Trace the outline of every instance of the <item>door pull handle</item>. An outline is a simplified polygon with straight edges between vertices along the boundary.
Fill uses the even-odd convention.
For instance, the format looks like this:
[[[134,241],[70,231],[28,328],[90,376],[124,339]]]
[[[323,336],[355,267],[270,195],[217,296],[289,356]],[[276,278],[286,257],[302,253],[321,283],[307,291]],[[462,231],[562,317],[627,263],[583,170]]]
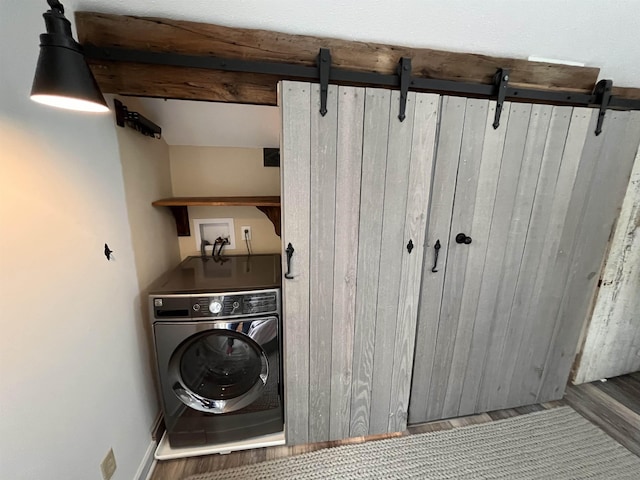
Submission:
[[[292,256],[294,252],[294,249],[291,243],[289,243],[285,251],[286,252],[287,272],[283,275],[287,279],[293,279],[294,277],[291,273],[291,262]]]
[[[439,252],[439,251],[441,247],[440,240],[438,239],[435,244],[434,247],[434,263],[433,267],[431,271],[434,273],[438,273],[437,267]]]

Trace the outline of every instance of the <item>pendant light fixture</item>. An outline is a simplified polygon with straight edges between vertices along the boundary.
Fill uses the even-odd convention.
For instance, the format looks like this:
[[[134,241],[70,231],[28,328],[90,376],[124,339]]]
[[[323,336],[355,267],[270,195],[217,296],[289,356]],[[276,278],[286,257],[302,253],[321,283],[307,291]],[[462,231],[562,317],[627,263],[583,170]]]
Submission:
[[[40,51],[31,93],[31,99],[40,103],[67,109],[89,112],[107,112],[109,109],[85,60],[81,45],[74,40],[72,36],[70,22],[65,18],[63,5],[57,0],[46,0],[51,9],[43,14],[47,32],[40,35]]]

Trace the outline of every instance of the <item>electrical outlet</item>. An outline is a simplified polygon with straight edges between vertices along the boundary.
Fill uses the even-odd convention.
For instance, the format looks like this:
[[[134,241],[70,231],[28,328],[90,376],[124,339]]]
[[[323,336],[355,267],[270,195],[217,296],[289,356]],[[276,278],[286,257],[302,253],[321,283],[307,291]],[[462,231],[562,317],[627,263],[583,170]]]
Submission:
[[[117,467],[114,453],[111,447],[107,454],[101,463],[100,466],[102,474],[104,480],[110,480],[112,477]]]
[[[242,226],[241,229],[241,238],[243,241],[246,240],[251,240],[251,227],[249,226]]]

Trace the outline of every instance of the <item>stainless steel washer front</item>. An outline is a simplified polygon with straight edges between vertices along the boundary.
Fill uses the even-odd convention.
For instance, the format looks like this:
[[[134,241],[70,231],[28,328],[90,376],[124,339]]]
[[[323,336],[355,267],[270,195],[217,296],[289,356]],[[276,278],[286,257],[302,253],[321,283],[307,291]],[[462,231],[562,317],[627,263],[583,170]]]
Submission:
[[[236,441],[282,431],[284,420],[281,378],[281,311],[280,288],[265,288],[260,290],[216,292],[204,291],[171,293],[163,290],[151,290],[149,297],[157,365],[165,422],[169,441],[172,447],[207,445]],[[177,283],[176,277],[191,277],[191,267],[201,259],[191,260],[162,282]],[[242,271],[267,262],[264,258],[254,264],[243,258]],[[207,264],[209,276],[215,278],[217,273]]]
[[[277,376],[278,371],[270,372],[268,355],[277,333],[277,316],[255,317],[239,322],[216,321],[212,322],[166,323],[155,324],[154,329],[159,358],[165,361],[169,355],[166,381],[178,399],[188,406],[203,412],[217,414],[227,413],[242,409],[256,400],[263,392],[271,375]],[[176,346],[177,337],[187,338]],[[265,336],[262,332],[272,332]]]

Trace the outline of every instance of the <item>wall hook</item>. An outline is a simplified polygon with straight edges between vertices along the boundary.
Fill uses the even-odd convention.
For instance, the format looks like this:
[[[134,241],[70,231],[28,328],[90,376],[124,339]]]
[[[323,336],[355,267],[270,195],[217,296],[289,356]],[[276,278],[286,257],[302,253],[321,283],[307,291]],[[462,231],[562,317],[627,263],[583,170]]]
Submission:
[[[107,259],[107,260],[111,260],[111,255],[113,252],[108,246],[105,242],[104,247],[104,253]]]

